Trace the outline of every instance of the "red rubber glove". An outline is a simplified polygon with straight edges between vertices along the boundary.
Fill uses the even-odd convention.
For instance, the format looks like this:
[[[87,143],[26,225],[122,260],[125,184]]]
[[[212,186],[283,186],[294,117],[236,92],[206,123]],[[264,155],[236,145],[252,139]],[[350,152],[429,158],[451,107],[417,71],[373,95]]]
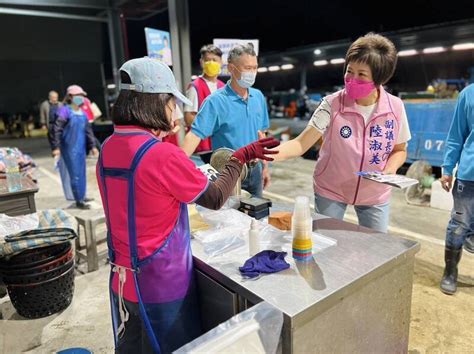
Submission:
[[[273,137],[268,138],[260,139],[255,142],[243,147],[238,150],[234,152],[232,156],[240,160],[241,163],[244,164],[252,160],[256,159],[260,159],[269,161],[273,161],[273,159],[264,155],[275,154],[279,153],[276,151],[266,150],[269,148],[273,148],[279,145],[281,143]]]

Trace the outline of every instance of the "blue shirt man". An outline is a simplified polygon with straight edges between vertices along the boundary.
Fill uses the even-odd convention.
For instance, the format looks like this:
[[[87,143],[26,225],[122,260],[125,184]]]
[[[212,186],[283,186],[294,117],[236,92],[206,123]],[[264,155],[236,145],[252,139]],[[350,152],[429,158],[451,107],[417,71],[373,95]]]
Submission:
[[[474,84],[471,84],[460,93],[453,119],[447,138],[441,182],[444,189],[449,192],[452,186],[454,205],[450,220],[447,227],[445,246],[445,261],[446,265],[443,277],[440,285],[441,291],[447,294],[453,294],[457,288],[457,266],[461,257],[463,244],[466,250],[474,253],[474,236],[467,237],[474,232],[474,111]],[[457,164],[457,178],[453,185],[453,170]]]
[[[255,81],[258,66],[257,59],[253,46],[248,45],[238,45],[229,52],[228,61],[228,68],[232,78],[223,89],[218,90],[206,98],[192,125],[191,130],[186,136],[183,148],[188,155],[192,154],[201,140],[210,136],[213,150],[224,147],[235,150],[259,139],[259,133],[269,128],[269,119],[265,97],[260,91],[251,87]],[[266,165],[262,168],[262,163],[249,165],[249,171],[247,179],[243,182],[242,187],[254,196],[261,197],[264,186],[268,185],[270,178]]]
[[[248,98],[245,100],[234,91],[229,82],[225,87],[217,91],[207,99],[204,103],[191,127],[191,131],[202,140],[211,136],[213,150],[224,147],[236,150],[258,139],[258,130],[262,131],[269,128],[269,120],[265,98],[259,90],[252,88],[248,88]]]

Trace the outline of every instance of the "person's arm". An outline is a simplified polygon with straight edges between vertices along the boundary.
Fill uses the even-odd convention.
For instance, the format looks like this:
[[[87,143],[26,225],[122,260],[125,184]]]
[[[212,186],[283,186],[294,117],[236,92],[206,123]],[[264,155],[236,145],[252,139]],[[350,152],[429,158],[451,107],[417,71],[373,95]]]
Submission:
[[[60,146],[63,133],[66,126],[68,122],[67,118],[63,116],[58,116],[50,128],[51,132],[51,147],[53,156],[58,156],[60,153]]]
[[[218,114],[217,109],[215,104],[211,98],[213,96],[209,96],[204,102],[192,125],[191,129],[186,135],[182,148],[188,156],[192,155],[199,144],[201,140],[202,140],[212,135],[216,128],[217,123],[218,119]]]
[[[407,156],[407,149],[406,151],[407,144],[405,143],[399,143],[401,144],[396,144],[393,149],[389,156],[385,167],[383,171],[384,174],[396,174],[397,170],[403,165],[406,160]]]
[[[299,136],[280,145],[278,149],[279,153],[273,156],[276,162],[285,160],[301,156],[322,137],[322,133],[313,127],[308,125],[305,129]]]
[[[42,126],[46,126],[47,122],[48,124],[49,117],[48,110],[46,105],[44,101],[40,106],[40,122]]]
[[[191,84],[186,92],[186,96],[192,103],[192,105],[184,105],[184,117],[186,125],[186,126],[190,127],[193,123],[197,114],[198,110],[199,103],[198,102],[198,96],[196,88]]]
[[[191,131],[190,131],[186,134],[182,148],[188,157],[192,155],[199,144],[201,140],[200,138]]]
[[[456,165],[458,164],[460,156],[462,152],[465,141],[469,133],[467,122],[466,103],[465,91],[462,91],[458,100],[449,132],[447,137],[444,158],[442,166],[442,171],[441,184],[444,189],[449,192],[452,188],[453,176],[453,171]]]
[[[263,164],[262,172],[263,188],[265,189],[271,185],[271,175],[268,161],[264,160],[262,160],[262,166]],[[266,131],[258,131],[258,139],[262,139],[266,138]]]
[[[240,177],[243,165],[237,158],[231,158],[226,164],[215,182],[211,182],[205,192],[195,201],[197,204],[209,209],[216,210],[220,209],[224,204],[232,192],[235,185]]]
[[[263,140],[266,136],[266,133],[270,126],[269,119],[268,107],[266,101],[266,99],[262,93],[261,95],[262,102],[263,108],[263,116],[261,128],[258,132],[258,138]],[[268,161],[262,160],[263,167],[262,170],[262,176],[263,190],[269,187],[271,183],[271,175],[269,167]]]
[[[321,103],[314,112],[306,128],[298,137],[287,142],[281,145],[279,149],[279,153],[275,157],[275,161],[281,161],[296,157],[302,156],[306,151],[320,139],[330,124],[331,112],[331,107],[329,102],[324,98]]]
[[[190,127],[194,121],[197,114],[197,112],[186,112],[184,113],[184,117],[186,125],[186,126]]]
[[[86,134],[87,148],[87,152],[91,152],[93,156],[97,156],[98,154],[98,150],[96,147],[96,143],[94,134],[92,129],[92,125],[89,123],[87,123],[86,128]]]
[[[217,180],[209,185],[207,189],[196,201],[198,204],[211,209],[219,209],[225,202],[230,195],[240,175],[243,165],[248,162],[257,158],[271,162],[272,158],[265,155],[272,155],[276,153],[267,149],[276,147],[279,145],[279,141],[273,138],[264,138],[241,148],[233,153]]]

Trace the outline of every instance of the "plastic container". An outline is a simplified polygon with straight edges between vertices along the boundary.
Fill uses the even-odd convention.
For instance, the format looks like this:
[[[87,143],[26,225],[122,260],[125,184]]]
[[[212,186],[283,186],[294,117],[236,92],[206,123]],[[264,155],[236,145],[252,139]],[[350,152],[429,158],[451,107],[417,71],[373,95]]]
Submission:
[[[21,316],[31,319],[45,317],[61,311],[67,308],[70,304],[72,300],[74,291],[74,266],[72,266],[63,273],[54,278],[48,280],[33,284],[12,285],[6,284],[10,299],[14,307]]]
[[[12,149],[8,149],[5,158],[6,176],[8,191],[11,192],[15,192],[20,191],[22,187],[21,182],[21,176],[19,167],[16,155]]]
[[[252,219],[251,222],[251,226],[249,232],[249,255],[252,257],[258,253],[260,252],[259,237],[258,223],[256,219]]]
[[[293,258],[298,261],[308,261],[312,260],[312,223],[313,221],[311,215],[309,203],[309,198],[304,196],[300,196],[296,198],[294,212],[293,212],[291,229],[293,238],[292,249]]]

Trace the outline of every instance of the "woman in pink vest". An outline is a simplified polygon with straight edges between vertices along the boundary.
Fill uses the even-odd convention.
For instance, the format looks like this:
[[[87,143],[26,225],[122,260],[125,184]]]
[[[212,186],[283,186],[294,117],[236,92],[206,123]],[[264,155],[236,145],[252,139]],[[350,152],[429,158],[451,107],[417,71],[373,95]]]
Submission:
[[[358,39],[351,45],[346,54],[344,75],[345,89],[325,97],[314,113],[306,129],[296,138],[281,145],[274,161],[281,161],[302,155],[322,137],[323,141],[314,173],[315,209],[318,213],[342,220],[348,205],[353,205],[358,216],[359,224],[383,232],[387,231],[389,219],[389,203],[391,192],[391,187],[364,179],[355,173],[362,171],[377,171],[386,174],[395,174],[397,170],[406,160],[406,143],[411,137],[405,110],[401,100],[385,91],[383,87],[392,76],[396,68],[397,56],[396,48],[390,40],[380,35],[370,33]]]

